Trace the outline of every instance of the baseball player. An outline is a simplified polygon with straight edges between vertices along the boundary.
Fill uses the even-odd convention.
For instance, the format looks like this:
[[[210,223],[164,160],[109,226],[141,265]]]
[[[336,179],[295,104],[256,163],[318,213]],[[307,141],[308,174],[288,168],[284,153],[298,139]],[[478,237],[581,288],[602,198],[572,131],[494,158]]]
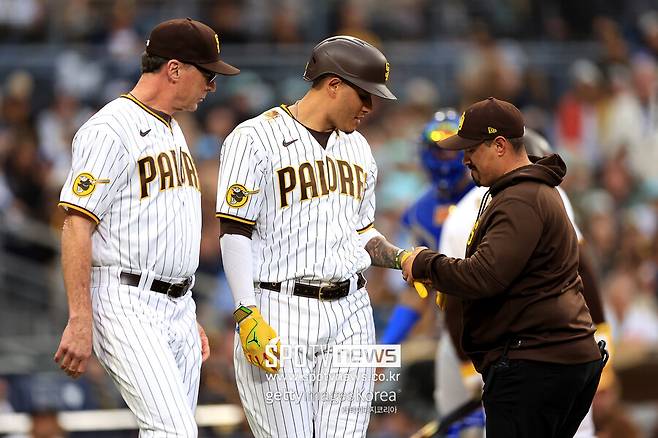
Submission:
[[[357,38],[336,35],[315,45],[303,77],[313,83],[307,93],[291,106],[281,105],[239,125],[226,139],[221,150],[217,197],[217,215],[221,221],[221,245],[224,268],[236,304],[235,317],[237,328],[234,357],[238,389],[250,427],[256,437],[363,437],[366,433],[373,395],[373,368],[340,368],[333,355],[342,347],[374,344],[375,338],[373,315],[362,271],[372,265],[399,269],[400,249],[392,245],[374,228],[376,165],[367,140],[355,130],[372,108],[372,98],[396,99],[386,86],[390,66],[381,51]],[[280,360],[274,360],[267,350],[278,353]]]
[[[62,234],[62,265],[70,316],[54,359],[67,374],[75,378],[85,372],[92,349],[119,389],[125,401],[136,417],[142,437],[197,437],[197,427],[194,419],[201,363],[210,353],[205,331],[196,322],[195,306],[191,293],[199,256],[201,228],[201,208],[198,173],[179,124],[172,116],[177,111],[194,111],[207,94],[216,90],[216,74],[233,75],[240,71],[219,59],[219,38],[211,28],[200,22],[187,18],[165,21],[152,30],[142,58],[142,75],[133,90],[109,103],[87,121],[74,136],[72,166],[58,203],[67,211]]]

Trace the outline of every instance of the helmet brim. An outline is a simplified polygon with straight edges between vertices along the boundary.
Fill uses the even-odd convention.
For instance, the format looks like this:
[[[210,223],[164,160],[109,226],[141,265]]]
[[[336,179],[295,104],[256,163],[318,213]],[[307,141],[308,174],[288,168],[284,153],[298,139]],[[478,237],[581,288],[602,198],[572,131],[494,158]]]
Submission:
[[[372,95],[385,99],[393,100],[397,100],[397,97],[390,91],[386,85],[382,84],[363,81],[356,78],[350,78],[349,81],[353,83],[360,88]]]

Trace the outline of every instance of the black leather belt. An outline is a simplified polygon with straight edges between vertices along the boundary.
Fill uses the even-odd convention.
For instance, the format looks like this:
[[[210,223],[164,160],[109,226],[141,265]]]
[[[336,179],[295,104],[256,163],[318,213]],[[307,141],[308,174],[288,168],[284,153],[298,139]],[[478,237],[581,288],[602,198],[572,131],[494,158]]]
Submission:
[[[179,298],[186,294],[190,287],[193,279],[190,277],[181,283],[170,283],[159,280],[153,280],[150,290],[156,292],[161,293],[174,298]],[[120,273],[120,280],[121,284],[132,286],[138,286],[140,282],[141,276],[140,274],[136,274],[125,272]]]
[[[323,300],[336,300],[347,296],[350,291],[350,280],[346,280],[344,281],[325,286],[316,286],[297,282],[294,286],[293,295],[298,296]],[[259,287],[277,292],[281,292],[281,283],[259,282]],[[358,272],[357,289],[361,289],[366,283],[364,276]]]

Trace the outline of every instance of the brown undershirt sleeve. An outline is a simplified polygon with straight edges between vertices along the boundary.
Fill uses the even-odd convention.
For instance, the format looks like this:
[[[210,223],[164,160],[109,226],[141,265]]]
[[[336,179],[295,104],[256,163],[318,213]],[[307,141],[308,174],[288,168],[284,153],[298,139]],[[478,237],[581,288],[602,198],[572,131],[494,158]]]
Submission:
[[[251,239],[254,227],[253,225],[221,217],[220,220],[220,238],[225,234],[236,234],[245,236]]]

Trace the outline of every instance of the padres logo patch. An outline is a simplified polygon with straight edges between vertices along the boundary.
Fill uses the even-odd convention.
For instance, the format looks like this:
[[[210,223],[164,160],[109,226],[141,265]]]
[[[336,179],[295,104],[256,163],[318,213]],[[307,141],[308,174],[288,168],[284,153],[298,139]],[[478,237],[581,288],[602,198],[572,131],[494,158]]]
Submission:
[[[390,72],[390,66],[388,62],[386,62],[385,67],[385,81],[388,81]]]
[[[465,112],[461,115],[458,126],[458,130],[461,130],[464,120],[465,116]]]
[[[72,190],[75,195],[81,197],[85,197],[91,195],[95,189],[97,184],[105,184],[111,181],[108,179],[96,179],[92,174],[84,172],[86,173],[80,173],[75,179],[73,183]]]
[[[249,199],[250,196],[259,192],[259,189],[253,190],[247,190],[243,185],[239,184],[232,184],[228,189],[226,195],[226,201],[231,207],[235,208],[239,208],[245,205]]]

